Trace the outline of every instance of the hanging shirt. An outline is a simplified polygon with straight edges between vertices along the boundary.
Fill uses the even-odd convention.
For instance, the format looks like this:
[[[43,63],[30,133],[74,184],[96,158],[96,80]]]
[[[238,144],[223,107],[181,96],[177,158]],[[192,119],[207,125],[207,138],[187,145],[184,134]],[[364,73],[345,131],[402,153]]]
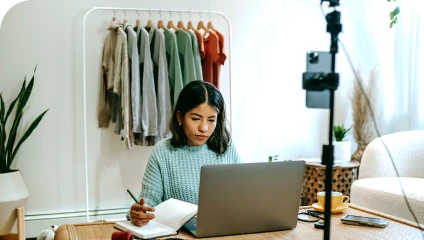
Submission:
[[[164,33],[155,27],[152,27],[149,32],[149,37],[151,44],[151,51],[153,63],[153,71],[155,79],[156,93],[157,100],[158,122],[158,135],[154,142],[157,142],[165,138],[171,137],[171,133],[168,125],[170,121],[172,114],[171,106],[169,85],[168,74],[168,69],[166,57],[165,40]]]
[[[139,46],[139,68],[141,83],[140,96],[141,112],[139,120],[141,123],[142,134],[135,134],[135,140],[134,140],[137,145],[144,145],[144,139],[149,136],[157,136],[158,132],[158,118],[157,105],[155,83],[154,84],[153,65],[151,55],[149,33],[142,27],[138,26],[137,30],[137,34]]]
[[[130,149],[132,145],[132,134],[130,130],[130,104],[128,54],[127,41],[127,36],[122,25],[119,21],[116,20],[111,22],[108,36],[106,37],[103,51],[102,68],[99,99],[98,122],[100,128],[108,128],[110,120],[117,123],[115,127],[115,132],[119,134],[124,141],[127,148]]]
[[[128,51],[131,81],[130,80],[131,91],[130,89],[131,97],[131,101],[130,103],[132,111],[130,112],[132,116],[131,118],[132,126],[131,131],[135,133],[141,133],[142,129],[141,128],[141,122],[139,121],[140,117],[141,109],[141,103],[140,84],[139,61],[139,53],[137,43],[137,35],[133,28],[128,24],[124,24],[124,28],[127,35],[128,47]]]
[[[115,54],[116,43],[118,35],[117,28],[120,24],[118,21],[112,21],[110,26],[108,29],[109,33],[105,39],[104,44],[102,55],[102,62],[101,77],[99,87],[98,115],[98,128],[108,128],[111,118],[111,105],[113,93],[111,92],[113,88],[113,82],[115,67]]]
[[[125,144],[126,148],[131,149],[133,140],[132,136],[130,116],[130,95],[129,64],[128,53],[127,36],[121,25],[117,27],[118,35],[116,44],[115,55],[115,68],[113,86],[113,92],[120,95],[121,107],[118,115],[118,119],[121,124],[116,124],[115,132],[121,133],[120,135]]]
[[[203,36],[200,31],[199,31],[196,29],[192,29],[195,34],[196,38],[198,43],[199,49],[200,58],[203,59],[205,57],[205,53],[204,44]]]
[[[194,63],[196,75],[196,80],[203,80],[202,67],[201,63],[201,59],[199,49],[199,47],[196,35],[193,32],[189,31],[188,33],[190,34],[191,38],[192,47],[193,51]]]
[[[181,91],[183,87],[183,82],[180,62],[176,37],[175,33],[165,27],[164,32],[166,49],[166,53],[168,68],[168,73],[170,89],[171,105],[173,109]]]
[[[176,35],[179,55],[182,72],[183,83],[184,85],[185,86],[192,81],[197,80],[194,61],[192,45],[191,38],[190,34],[181,29],[180,29],[175,33]]]
[[[213,64],[214,86],[215,85],[219,90],[220,86],[220,75],[221,65],[224,65],[226,59],[226,55],[224,47],[224,37],[219,31],[215,31],[216,35],[217,34],[219,42],[219,51],[220,55],[219,56],[219,60],[217,64]]]
[[[216,86],[217,87],[216,77],[214,74],[213,67],[214,69],[214,64],[219,64],[220,53],[219,48],[219,40],[217,35],[214,31],[210,30],[207,37],[204,40],[205,56],[202,60],[202,62],[203,80],[212,84]]]

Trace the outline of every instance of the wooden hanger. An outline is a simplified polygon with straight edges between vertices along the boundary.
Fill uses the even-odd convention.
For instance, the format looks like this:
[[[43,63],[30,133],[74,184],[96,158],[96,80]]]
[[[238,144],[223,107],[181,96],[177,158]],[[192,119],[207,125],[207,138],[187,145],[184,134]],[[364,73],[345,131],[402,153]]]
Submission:
[[[200,29],[204,30],[205,33],[204,34],[205,36],[208,32],[209,34],[209,29],[206,27],[205,26],[204,22],[202,20],[202,12],[200,12],[200,21],[199,21],[197,26],[197,30],[201,30]]]
[[[180,20],[177,25],[177,27],[183,29],[183,30],[188,32],[190,30],[188,29],[184,26],[184,24],[182,20]]]
[[[149,19],[146,25],[147,28],[151,28],[153,24],[152,20]]]
[[[175,26],[172,20],[169,20],[168,25],[167,23],[167,28],[170,29],[172,28],[173,29],[176,31],[178,31],[178,27]]]
[[[187,28],[188,30],[192,29],[195,30],[196,29],[193,24],[191,20],[189,20],[188,23]]]
[[[182,29],[187,32],[189,31],[184,25],[183,21],[181,19],[182,11],[181,9],[179,14],[180,16],[180,20],[178,22],[177,27]]]
[[[146,28],[150,28],[149,29],[153,26],[153,23],[151,19],[151,13],[149,8],[148,13],[149,15],[149,19],[147,23]]]
[[[158,28],[160,28],[164,29],[165,27],[164,23],[161,16],[162,13],[160,9],[159,15]]]
[[[158,27],[164,29],[165,27],[163,20],[159,20],[158,23]]]
[[[129,23],[128,22],[128,20],[126,16],[126,11],[124,8],[124,19],[123,24]]]
[[[187,29],[190,30],[190,29],[195,30],[196,29],[193,24],[191,20],[191,9],[189,12],[189,20],[187,25]]]
[[[207,28],[216,32],[217,31],[214,27],[211,20],[211,11],[209,11],[209,22],[207,24]]]
[[[114,9],[113,11],[114,15],[112,19],[112,21],[115,21],[116,19],[116,10]]]
[[[139,26],[141,21],[140,22],[139,15],[139,11],[137,11],[137,18],[135,26],[135,28],[139,28],[137,27]]]
[[[207,28],[212,30],[216,32],[217,31],[214,27],[211,21],[209,21],[207,25]]]
[[[172,20],[171,11],[169,12],[170,16],[170,20],[168,21],[167,28],[170,29],[172,28],[173,29],[176,31],[178,31],[178,29],[174,24]]]
[[[214,27],[212,23],[212,21],[209,21],[207,25],[207,28],[216,32],[217,31]]]
[[[201,19],[198,23],[197,28],[197,30],[200,30],[201,29],[205,31],[205,33],[209,33],[209,29],[206,27],[205,26],[203,21]]]

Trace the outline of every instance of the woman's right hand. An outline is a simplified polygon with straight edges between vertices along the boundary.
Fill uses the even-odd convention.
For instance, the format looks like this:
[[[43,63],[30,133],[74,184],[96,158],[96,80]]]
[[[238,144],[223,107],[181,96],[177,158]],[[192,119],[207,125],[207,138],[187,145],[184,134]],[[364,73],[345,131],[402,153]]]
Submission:
[[[141,198],[139,204],[136,203],[131,206],[130,214],[133,224],[140,227],[145,225],[151,220],[155,218],[155,215],[152,213],[146,213],[146,211],[153,212],[156,210],[152,207],[147,206],[146,207],[144,198]]]

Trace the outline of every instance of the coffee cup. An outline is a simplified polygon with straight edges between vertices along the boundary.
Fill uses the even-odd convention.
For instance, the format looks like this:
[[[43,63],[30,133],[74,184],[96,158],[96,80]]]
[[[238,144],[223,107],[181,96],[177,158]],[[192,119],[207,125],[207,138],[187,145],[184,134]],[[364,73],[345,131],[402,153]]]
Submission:
[[[335,209],[349,201],[349,197],[348,196],[344,196],[341,192],[337,192],[333,191],[331,193],[331,209]],[[318,192],[317,195],[318,202],[320,206],[324,209],[325,209],[325,200],[326,192],[324,191],[322,192]]]

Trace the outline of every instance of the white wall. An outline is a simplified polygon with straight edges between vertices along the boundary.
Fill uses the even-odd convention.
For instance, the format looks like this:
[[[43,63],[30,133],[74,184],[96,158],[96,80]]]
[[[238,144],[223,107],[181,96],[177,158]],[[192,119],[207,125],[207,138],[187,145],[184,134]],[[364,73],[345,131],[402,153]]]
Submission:
[[[305,52],[312,50],[329,51],[329,36],[326,32],[326,24],[316,1],[244,0],[197,1],[193,0],[168,1],[162,0],[151,1],[81,0],[68,1],[42,0],[31,0],[17,4],[5,16],[0,27],[0,89],[8,103],[17,94],[24,75],[31,76],[34,66],[38,63],[35,86],[26,112],[24,125],[45,109],[50,109],[38,128],[23,146],[14,164],[22,172],[31,194],[26,209],[28,226],[37,221],[45,225],[28,227],[28,237],[34,236],[51,223],[62,224],[64,220],[39,221],[51,214],[70,212],[84,216],[85,206],[85,194],[82,62],[82,24],[85,13],[94,6],[193,9],[221,11],[228,16],[232,24],[232,114],[232,130],[234,141],[243,159],[248,162],[266,161],[268,156],[277,154],[283,159],[320,156],[322,145],[327,141],[328,110],[313,110],[305,108],[305,92],[301,87],[301,76],[305,69]],[[87,20],[87,109],[90,210],[121,209],[131,206],[131,200],[125,191],[129,189],[138,194],[141,187],[140,183],[151,148],[147,147],[136,147],[129,152],[112,130],[98,130],[96,123],[96,109],[102,44],[113,12],[93,12]],[[359,64],[366,72],[378,63],[384,68],[386,77],[391,78],[390,68],[392,57],[389,53],[391,32],[388,28],[388,9],[383,1],[346,1],[341,9],[342,14],[343,32],[340,36],[350,53],[354,64]],[[337,54],[337,70],[341,75],[340,87],[336,94],[335,124],[351,124],[350,103],[352,76],[345,55]],[[228,61],[223,71],[224,95],[229,101]],[[214,26],[226,32],[227,28],[222,18],[213,15]],[[126,15],[133,24],[137,15],[133,12]],[[142,23],[147,21],[147,13],[140,13]],[[193,14],[191,19],[197,23],[200,17]],[[161,17],[167,22],[169,15],[164,12]],[[117,18],[122,19],[124,13],[117,11]],[[158,20],[158,14],[151,14],[154,21]]]

